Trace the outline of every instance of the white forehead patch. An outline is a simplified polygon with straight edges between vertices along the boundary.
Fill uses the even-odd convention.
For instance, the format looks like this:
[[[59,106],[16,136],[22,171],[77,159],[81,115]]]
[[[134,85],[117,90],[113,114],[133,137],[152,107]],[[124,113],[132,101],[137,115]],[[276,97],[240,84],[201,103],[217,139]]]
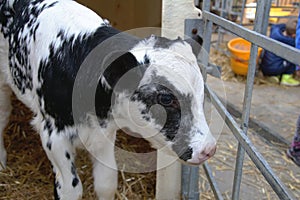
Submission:
[[[193,53],[191,47],[188,43],[181,41],[176,41],[167,47],[165,48],[155,47],[155,43],[157,42],[156,37],[151,37],[142,41],[130,51],[137,59],[141,64],[145,59],[145,55],[150,61],[150,65],[147,70],[141,83],[142,84],[146,84],[151,81],[151,77],[154,73],[159,76],[165,77],[175,88],[183,94],[187,94],[194,93],[193,90],[194,87],[200,87],[203,82],[199,67],[198,67],[196,58]]]

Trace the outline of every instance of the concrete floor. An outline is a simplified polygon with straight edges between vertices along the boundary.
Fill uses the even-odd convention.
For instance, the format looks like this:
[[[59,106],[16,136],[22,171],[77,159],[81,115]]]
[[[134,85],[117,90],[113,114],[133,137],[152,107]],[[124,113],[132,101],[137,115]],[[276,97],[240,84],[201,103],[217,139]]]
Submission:
[[[293,137],[297,118],[300,113],[300,87],[287,87],[272,85],[255,85],[254,87],[251,110],[251,119],[266,127],[268,131],[275,135],[279,135],[287,141],[291,141]],[[207,114],[210,121],[210,127],[213,132],[214,136],[218,138],[218,150],[214,158],[209,161],[220,189],[223,195],[224,199],[231,199],[237,145],[237,141],[227,126],[223,123],[222,119],[215,114],[209,102],[206,106]],[[272,168],[274,172],[280,179],[294,199],[299,199],[300,195],[300,188],[297,183],[300,179],[299,168],[284,155],[288,145],[283,143],[274,145],[259,135],[256,129],[249,129],[249,138],[257,150],[261,153]],[[247,155],[245,156],[243,179],[240,191],[240,199],[246,200],[259,199],[279,199],[272,189]],[[207,84],[215,91],[217,95],[224,99],[233,106],[235,110],[242,111],[245,85],[244,83],[225,81],[208,76]],[[200,182],[201,186],[201,199],[214,199],[202,170],[201,174],[202,178]]]

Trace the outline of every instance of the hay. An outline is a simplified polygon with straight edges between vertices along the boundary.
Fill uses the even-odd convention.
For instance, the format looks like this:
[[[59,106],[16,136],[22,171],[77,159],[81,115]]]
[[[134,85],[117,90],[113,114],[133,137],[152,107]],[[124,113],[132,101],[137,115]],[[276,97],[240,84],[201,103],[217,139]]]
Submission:
[[[0,200],[19,200],[30,199],[47,200],[53,198],[53,182],[54,178],[52,172],[50,164],[42,148],[39,136],[31,127],[29,123],[32,117],[32,113],[20,102],[14,97],[12,97],[12,103],[14,107],[9,123],[5,130],[4,138],[8,156],[7,164],[7,168],[0,172]],[[118,190],[116,195],[116,199],[154,199],[155,192],[156,172],[144,173],[143,174],[119,172],[119,181]],[[84,150],[79,150],[76,162],[78,170],[78,174],[82,180],[84,191],[83,199],[97,199],[93,189],[92,166],[89,156]],[[118,134],[117,145],[121,148],[134,152],[149,151],[153,151],[148,143],[141,139],[136,139],[128,138],[126,134]],[[149,161],[156,165],[154,158]],[[143,147],[141,151],[141,146]]]

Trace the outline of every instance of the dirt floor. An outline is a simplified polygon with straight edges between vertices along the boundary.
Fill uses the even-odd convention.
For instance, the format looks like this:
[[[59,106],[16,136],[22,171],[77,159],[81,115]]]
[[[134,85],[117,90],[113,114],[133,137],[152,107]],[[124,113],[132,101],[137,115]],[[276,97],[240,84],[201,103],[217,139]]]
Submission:
[[[41,146],[39,137],[29,125],[32,114],[19,102],[13,98],[13,104],[15,107],[12,114],[10,122],[5,132],[5,145],[7,149],[8,157],[7,167],[4,171],[0,172],[0,200],[17,200],[30,199],[34,200],[43,199],[52,199],[54,177],[51,172],[50,164]],[[266,142],[260,137],[250,131],[250,136],[252,141],[257,148],[264,156],[279,177],[296,199],[300,199],[300,174],[296,172],[299,170],[291,161],[287,159],[284,153],[286,147],[270,144]],[[237,143],[229,131],[225,128],[218,140],[218,150],[214,158],[209,161],[221,191],[225,199],[230,199]],[[119,187],[116,195],[116,199],[154,199],[155,191],[156,172],[143,174],[125,173],[119,172]],[[275,199],[277,198],[263,178],[246,155],[241,193],[241,199]],[[91,165],[88,155],[81,151],[78,154],[77,164],[79,176],[81,177],[84,189],[84,195],[83,199],[95,199],[95,196],[92,184]],[[222,53],[212,50],[212,61],[222,67],[222,78],[224,81],[241,82],[245,82],[246,78],[242,76],[237,76],[231,71],[228,57]],[[136,139],[124,137],[120,134],[118,145],[129,150],[136,151],[153,151],[146,142],[137,141]],[[200,176],[202,177],[200,181],[201,199],[214,199],[212,192],[204,175],[203,170],[200,170]],[[258,73],[255,84],[273,84],[264,79],[262,75]],[[152,158],[151,163],[155,163],[155,158]]]
[[[298,173],[299,169],[293,162],[286,157],[285,152],[288,147],[277,144],[272,144],[262,138],[250,129],[249,134],[249,138],[257,150],[261,153],[273,170],[275,174],[279,177],[282,182],[294,199],[300,199],[300,174]],[[218,140],[218,150],[214,157],[208,161],[209,164],[212,169],[220,190],[225,200],[231,199],[233,178],[234,177],[235,159],[237,151],[237,143],[234,137],[227,128],[225,128]],[[279,199],[275,193],[261,174],[249,157],[246,154],[244,163],[242,181],[240,193],[240,199],[246,200],[259,199],[266,199],[270,200]],[[214,199],[213,195],[203,169],[201,168],[200,172],[201,180],[200,178],[201,198],[199,199]]]

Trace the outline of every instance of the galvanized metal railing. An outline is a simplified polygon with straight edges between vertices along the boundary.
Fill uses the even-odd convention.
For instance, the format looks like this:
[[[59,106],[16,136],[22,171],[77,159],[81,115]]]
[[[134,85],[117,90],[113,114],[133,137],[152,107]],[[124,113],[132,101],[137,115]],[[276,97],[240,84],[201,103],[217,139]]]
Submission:
[[[292,199],[292,197],[264,158],[254,146],[247,136],[249,118],[250,116],[251,101],[256,69],[256,60],[258,47],[268,50],[296,64],[300,65],[300,51],[292,47],[271,39],[265,35],[268,27],[269,9],[270,11],[272,0],[257,1],[257,7],[254,27],[253,31],[211,13],[209,0],[203,0],[203,22],[186,21],[185,35],[191,36],[197,32],[203,37],[203,48],[206,52],[210,53],[212,29],[213,23],[252,43],[245,90],[241,124],[239,125],[227,110],[215,93],[210,89],[208,85],[205,85],[205,92],[208,96],[216,109],[224,119],[227,125],[239,143],[237,153],[235,171],[232,192],[232,199],[236,200],[240,199],[240,187],[242,178],[244,157],[246,152],[250,158],[280,199]],[[183,180],[182,195],[183,199],[199,199],[198,177],[199,169],[195,167],[183,166]],[[216,199],[223,199],[222,195],[207,163],[206,162],[203,166]],[[202,69],[206,80],[206,75],[205,71],[210,68],[209,59],[207,55],[200,58],[202,66],[207,66]]]

